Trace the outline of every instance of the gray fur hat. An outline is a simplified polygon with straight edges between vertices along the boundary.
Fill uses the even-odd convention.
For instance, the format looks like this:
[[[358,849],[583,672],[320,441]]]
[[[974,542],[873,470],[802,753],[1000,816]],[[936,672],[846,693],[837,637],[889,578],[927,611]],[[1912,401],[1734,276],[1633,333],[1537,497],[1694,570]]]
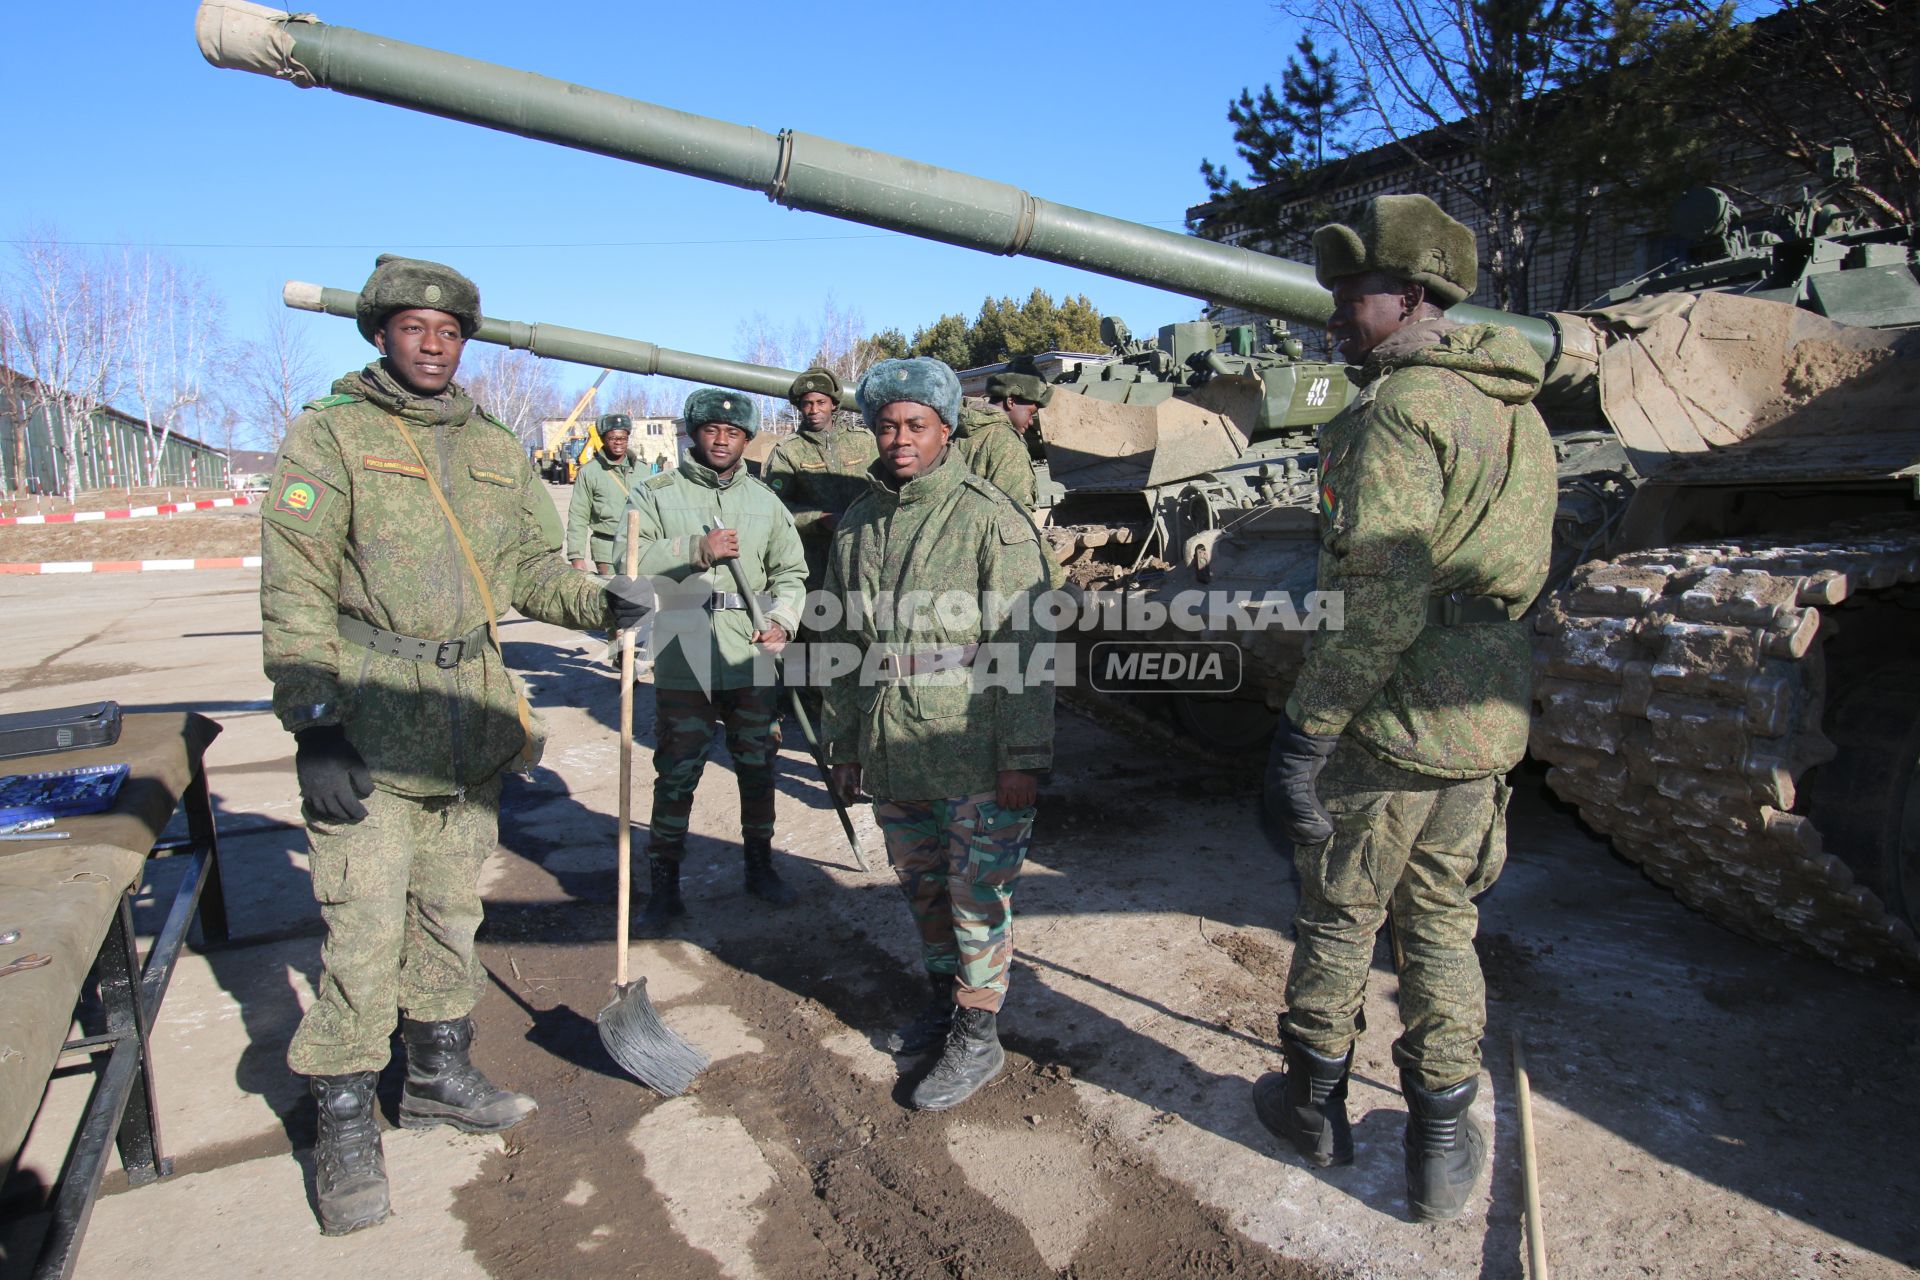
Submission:
[[[1477,286],[1477,249],[1473,231],[1444,213],[1435,202],[1423,195],[1382,195],[1369,200],[1355,228],[1336,223],[1321,226],[1313,235],[1318,281],[1326,287],[1342,277],[1374,271],[1422,285],[1443,310],[1465,300]]]
[[[743,393],[714,387],[703,387],[695,390],[687,398],[683,415],[688,433],[704,423],[719,422],[735,426],[746,432],[750,438],[756,435],[760,426],[758,408],[753,398]]]
[[[437,310],[454,316],[460,322],[463,337],[470,338],[477,329],[482,313],[477,285],[463,274],[444,264],[383,253],[360,293],[356,309],[356,326],[369,343],[388,317],[397,311],[420,308]]]
[[[928,357],[889,359],[878,362],[864,375],[856,391],[856,400],[869,429],[873,426],[880,410],[889,404],[908,400],[931,407],[949,428],[957,427],[960,419],[962,396],[959,378],[947,363]]]

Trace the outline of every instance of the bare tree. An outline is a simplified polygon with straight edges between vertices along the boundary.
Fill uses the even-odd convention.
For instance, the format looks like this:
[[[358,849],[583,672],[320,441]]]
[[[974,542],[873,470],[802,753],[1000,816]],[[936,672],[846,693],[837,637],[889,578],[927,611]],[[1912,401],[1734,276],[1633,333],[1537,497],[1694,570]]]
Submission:
[[[211,415],[205,383],[221,344],[221,306],[202,279],[187,268],[150,250],[122,255],[122,293],[127,392],[144,423],[144,455],[141,468],[145,484],[158,485],[164,481],[163,466],[168,440],[197,417]]]
[[[597,413],[624,413],[634,418],[665,417],[678,417],[684,405],[685,393],[684,385],[675,380],[620,374],[609,380],[598,397]]]
[[[120,322],[122,303],[115,274],[100,259],[80,253],[47,228],[36,228],[18,240],[17,260],[0,321],[9,355],[30,381],[22,388],[27,417],[43,414],[58,461],[62,490],[71,497],[80,489],[80,454],[89,444],[93,415],[116,400],[124,388],[126,326]]]
[[[540,446],[539,420],[554,416],[561,399],[554,364],[528,352],[489,346],[477,349],[470,347],[461,365],[464,375],[461,385],[478,404],[506,424],[527,448]]]
[[[229,403],[241,427],[234,434],[277,452],[281,445],[288,425],[304,404],[323,392],[327,384],[325,371],[311,345],[299,315],[284,308],[273,308],[261,337],[236,344],[229,363]]]

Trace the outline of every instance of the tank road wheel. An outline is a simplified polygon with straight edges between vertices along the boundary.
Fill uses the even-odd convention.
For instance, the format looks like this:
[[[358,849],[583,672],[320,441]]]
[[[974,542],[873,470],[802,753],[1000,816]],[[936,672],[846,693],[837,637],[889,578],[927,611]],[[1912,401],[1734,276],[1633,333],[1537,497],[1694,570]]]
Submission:
[[[1276,730],[1279,717],[1262,702],[1243,698],[1227,698],[1188,694],[1174,695],[1172,708],[1175,720],[1182,731],[1209,748],[1228,754],[1235,754],[1260,748],[1263,761],[1266,745]]]
[[[1535,713],[1529,750],[1549,766],[1548,784],[1620,852],[1687,903],[1737,931],[1804,950],[1861,971],[1920,985],[1920,943],[1907,916],[1920,889],[1920,666],[1909,643],[1867,661],[1902,585],[1920,583],[1920,521],[1898,517],[1840,527],[1807,540],[1691,545],[1637,552],[1583,566],[1540,606],[1535,618]],[[1828,716],[1829,632],[1844,632],[1831,653],[1842,683]],[[1892,662],[1901,668],[1877,685],[1869,674]],[[1844,627],[1824,626],[1827,612],[1844,620]]]

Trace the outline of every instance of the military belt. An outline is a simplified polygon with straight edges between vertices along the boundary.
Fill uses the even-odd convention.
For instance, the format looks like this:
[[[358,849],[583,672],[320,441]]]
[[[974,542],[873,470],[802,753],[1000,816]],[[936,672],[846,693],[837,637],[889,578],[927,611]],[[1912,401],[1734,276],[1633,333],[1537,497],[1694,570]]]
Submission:
[[[877,673],[883,680],[899,680],[911,676],[970,666],[980,648],[977,642],[959,646],[882,654],[877,664]]]
[[[1452,592],[1445,595],[1429,597],[1426,620],[1428,624],[1445,627],[1502,623],[1512,620],[1509,602],[1497,596],[1469,595],[1459,592]]]
[[[387,631],[345,614],[339,614],[337,620],[338,632],[342,638],[381,654],[419,663],[429,662],[442,669],[452,669],[464,661],[480,656],[488,648],[487,626],[483,623],[463,636],[450,640],[423,639]]]
[[[743,611],[747,609],[746,599],[741,594],[717,591],[710,596],[705,605],[706,609],[712,612],[731,611]],[[775,603],[774,597],[769,594],[761,594],[756,597],[763,613],[772,609]]]

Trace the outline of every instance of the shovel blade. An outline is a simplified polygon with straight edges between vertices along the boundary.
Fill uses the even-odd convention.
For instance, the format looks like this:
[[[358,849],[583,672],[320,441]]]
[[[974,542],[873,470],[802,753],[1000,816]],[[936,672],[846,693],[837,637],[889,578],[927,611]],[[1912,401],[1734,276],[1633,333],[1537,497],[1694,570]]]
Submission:
[[[664,1097],[681,1096],[710,1061],[704,1052],[663,1024],[647,995],[645,977],[628,984],[615,986],[610,1002],[595,1017],[601,1040],[613,1060],[631,1075]]]

